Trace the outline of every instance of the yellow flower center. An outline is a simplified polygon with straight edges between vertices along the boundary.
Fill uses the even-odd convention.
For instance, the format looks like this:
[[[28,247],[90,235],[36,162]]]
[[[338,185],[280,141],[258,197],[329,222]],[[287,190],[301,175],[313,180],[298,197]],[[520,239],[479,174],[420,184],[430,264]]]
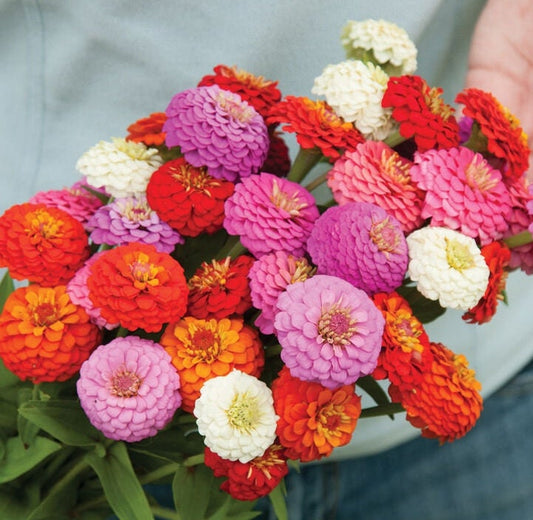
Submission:
[[[152,210],[148,204],[146,200],[137,200],[135,201],[129,200],[125,203],[121,204],[120,208],[119,208],[122,215],[132,222],[137,222],[149,219],[152,213]]]
[[[471,268],[475,265],[474,258],[467,245],[462,243],[457,240],[446,238],[446,257],[449,266],[456,270],[461,271]]]
[[[188,323],[182,327],[181,325],[176,328],[176,332],[183,346],[183,354],[188,361],[188,367],[201,363],[211,364],[217,360],[225,349],[227,344],[231,344],[235,340],[234,333],[229,331],[219,330],[219,325],[223,326],[227,324],[224,320],[218,321],[213,319],[209,320],[205,320],[187,319]]]
[[[188,282],[189,288],[203,290],[212,288],[216,286],[222,287],[226,285],[231,259],[231,257],[228,257],[223,261],[212,260],[212,263],[210,264],[204,262],[201,267],[201,271],[197,274],[193,275]]]
[[[280,189],[278,182],[274,179],[270,200],[276,207],[287,212],[292,217],[299,217],[301,210],[308,206],[307,202],[301,201],[297,192],[288,194]]]
[[[409,183],[411,178],[409,172],[409,164],[401,159],[400,155],[393,151],[385,149],[382,153],[379,164],[380,171],[381,171],[392,180],[400,184],[404,185]]]
[[[254,117],[254,109],[246,103],[236,99],[230,95],[231,93],[222,90],[218,94],[216,100],[218,107],[222,109],[225,113],[233,119],[243,123],[247,123]]]
[[[247,392],[243,392],[235,395],[229,407],[226,411],[226,416],[231,427],[243,433],[250,434],[252,433],[261,416],[261,410],[256,398],[251,395]]]
[[[132,277],[133,277],[135,287],[142,290],[146,288],[146,286],[155,286],[159,285],[158,275],[165,269],[161,266],[158,266],[151,263],[148,255],[144,253],[138,253],[133,261],[129,265]]]
[[[412,352],[413,350],[420,353],[423,351],[423,347],[418,338],[419,338],[422,332],[420,328],[418,320],[406,311],[400,309],[394,317],[393,328],[397,341],[401,348],[405,352]]]
[[[131,397],[136,396],[142,383],[142,379],[138,375],[133,372],[129,371],[125,368],[121,368],[111,377],[111,387],[110,392],[114,395],[120,397]]]
[[[172,168],[172,177],[176,179],[185,189],[187,191],[199,191],[211,196],[210,187],[221,185],[220,182],[213,178],[207,173],[207,169],[204,167],[197,168],[189,164],[181,164]]]
[[[445,103],[441,97],[442,89],[435,87],[431,88],[426,85],[426,88],[424,88],[422,93],[426,104],[431,112],[442,117],[442,119],[446,120],[452,116],[455,110],[449,105]]]
[[[345,346],[356,331],[356,321],[351,317],[349,309],[340,307],[339,304],[334,304],[330,309],[322,313],[317,326],[319,335],[329,344],[340,347]]]
[[[44,239],[49,239],[59,237],[63,225],[63,221],[54,218],[44,209],[37,209],[37,210],[28,214],[25,231],[30,238],[32,242],[38,244]]]
[[[290,256],[289,258],[289,262],[294,261],[294,271],[291,277],[290,282],[291,284],[304,281],[312,276],[316,271],[316,267],[311,266],[305,259],[294,260],[294,257]]]
[[[128,141],[122,138],[113,138],[112,140],[117,150],[125,154],[129,157],[134,160],[147,161],[151,160],[156,152],[156,150],[147,148],[145,144],[132,141]]]
[[[387,217],[380,221],[373,222],[370,228],[369,233],[370,238],[380,252],[387,254],[390,253],[395,253],[400,243],[401,238],[398,230],[393,225],[389,217]]]
[[[490,174],[490,169],[488,164],[481,155],[475,155],[471,163],[468,164],[465,169],[465,175],[467,183],[471,188],[480,190],[481,191],[489,191],[497,185],[498,179]]]
[[[49,302],[43,302],[36,307],[32,310],[33,324],[38,327],[45,327],[50,325],[55,322],[59,319],[56,306]]]

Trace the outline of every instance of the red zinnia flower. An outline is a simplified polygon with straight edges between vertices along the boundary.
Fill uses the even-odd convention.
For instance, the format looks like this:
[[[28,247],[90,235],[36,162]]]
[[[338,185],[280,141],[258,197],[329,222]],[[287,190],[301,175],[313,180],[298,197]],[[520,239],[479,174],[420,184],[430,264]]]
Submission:
[[[455,101],[464,105],[463,111],[464,115],[473,119],[479,125],[479,129],[486,140],[486,150],[475,150],[482,152],[487,151],[493,156],[507,163],[507,167],[503,172],[504,176],[514,178],[519,177],[525,173],[529,166],[529,150],[527,142],[527,137],[520,125],[519,121],[504,107],[499,102],[491,93],[470,87],[458,94]]]
[[[461,317],[467,322],[480,324],[489,322],[495,313],[499,301],[504,299],[504,293],[508,272],[507,268],[509,264],[511,256],[511,251],[507,246],[499,242],[494,242],[481,248],[481,253],[485,259],[490,271],[489,280],[485,294],[475,306]]]
[[[449,148],[459,145],[459,127],[454,115],[454,109],[441,99],[442,89],[429,87],[425,80],[419,76],[413,75],[404,75],[399,77],[391,77],[382,100],[382,107],[392,107],[392,116],[399,124],[399,133],[406,139],[413,138],[420,153],[430,149]]]
[[[325,101],[314,101],[306,97],[287,96],[272,108],[266,119],[267,124],[283,123],[282,130],[295,133],[297,141],[303,149],[318,148],[324,156],[330,159],[337,159],[345,149],[354,149],[357,144],[365,141],[363,135],[350,123],[339,117]]]
[[[247,102],[261,115],[265,117],[270,107],[281,99],[281,93],[277,87],[278,82],[264,79],[262,76],[257,76],[236,67],[229,67],[225,65],[218,65],[214,67],[215,75],[206,75],[200,81],[198,86],[208,86],[216,84],[223,90],[228,90],[239,95],[243,100]]]
[[[284,453],[284,448],[278,444],[272,444],[261,457],[257,457],[246,463],[224,459],[206,447],[204,454],[205,465],[213,469],[214,477],[228,477],[219,487],[238,500],[254,500],[268,494],[277,486],[288,472],[287,458]]]
[[[248,277],[249,271],[255,260],[250,256],[242,255],[233,260],[229,256],[224,260],[214,260],[210,263],[203,262],[200,267],[190,279],[188,283],[189,291],[188,314],[200,319],[211,318],[220,319],[235,314],[243,314],[252,306]]]
[[[105,251],[91,265],[87,284],[91,301],[100,311],[102,317],[109,323],[118,323],[123,327],[131,331],[141,328],[148,332],[158,332],[165,323],[179,320],[185,313],[187,304],[188,290],[183,270],[180,264],[168,254],[159,252],[153,246],[140,243],[133,243]]]
[[[147,146],[157,147],[164,144],[166,135],[163,131],[163,125],[166,120],[166,114],[162,112],[151,113],[148,117],[143,118],[128,126],[127,130],[129,133],[126,138],[126,140],[143,143]]]
[[[191,165],[183,158],[178,158],[164,164],[152,174],[147,186],[146,194],[149,205],[158,214],[160,218],[184,236],[196,236],[202,233],[213,233],[221,228],[224,218],[224,201],[234,192],[234,183],[221,179],[216,179],[208,174],[206,168],[197,168]]]
[[[280,416],[276,432],[282,445],[286,448],[287,457],[293,459],[299,459],[303,462],[317,460],[325,456],[329,456],[335,447],[347,444],[351,438],[361,411],[360,397],[354,393],[354,385],[345,385],[333,390],[327,388],[318,383],[303,381],[292,376],[288,368],[284,367],[272,385],[275,411]]]
[[[100,343],[101,333],[98,327],[89,321],[89,317],[83,308],[74,304],[70,299],[65,286],[61,285],[51,288],[30,285],[16,289],[7,299],[0,320],[0,355],[7,368],[23,380],[29,379],[34,383],[64,381],[76,374],[93,349]]]
[[[25,203],[10,207],[0,218],[0,267],[7,267],[12,277],[18,280],[26,279],[44,286],[51,286],[64,284],[70,280],[88,257],[89,253],[88,239],[82,224],[63,210],[40,204]]]
[[[290,170],[291,164],[289,149],[287,145],[279,132],[275,131],[269,131],[270,144],[268,154],[266,159],[262,166],[261,170],[275,175],[279,177],[285,177]]]

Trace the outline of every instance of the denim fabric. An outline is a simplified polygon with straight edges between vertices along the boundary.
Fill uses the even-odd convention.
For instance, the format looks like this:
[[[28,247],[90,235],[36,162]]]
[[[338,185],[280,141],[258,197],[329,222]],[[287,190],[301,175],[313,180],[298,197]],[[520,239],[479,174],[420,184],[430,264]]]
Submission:
[[[436,441],[420,438],[377,455],[336,462],[303,466],[298,473],[293,471],[287,478],[289,520],[527,520],[533,516],[533,365],[530,365],[507,385],[486,400],[484,411],[476,426],[462,439],[440,446]],[[271,511],[263,513],[262,519],[275,519]],[[259,508],[268,511],[268,500],[260,502]]]

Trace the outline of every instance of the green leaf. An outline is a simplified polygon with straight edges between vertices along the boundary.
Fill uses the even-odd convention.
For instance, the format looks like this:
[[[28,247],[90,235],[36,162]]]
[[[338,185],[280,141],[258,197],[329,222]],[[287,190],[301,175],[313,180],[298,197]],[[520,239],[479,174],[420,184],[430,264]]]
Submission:
[[[105,457],[101,457],[94,451],[87,453],[85,457],[98,476],[104,491],[107,500],[117,517],[121,520],[153,520],[153,516],[146,496],[131,464],[125,443],[115,442],[109,448]]]
[[[356,384],[363,390],[379,405],[388,405],[390,402],[389,396],[383,388],[371,375],[367,376],[361,377],[357,380]]]
[[[19,437],[12,437],[7,440],[5,457],[0,466],[0,483],[4,483],[12,480],[22,475],[33,468],[48,457],[48,456],[61,449],[61,445],[45,437],[37,436],[30,446],[25,447]]]
[[[17,418],[18,414],[16,405],[12,403],[4,401],[3,399],[0,399],[0,427],[16,430],[17,426]]]
[[[7,269],[4,274],[0,283],[0,312],[2,311],[4,306],[5,302],[11,293],[15,290],[14,283]]]
[[[446,309],[440,305],[438,301],[430,300],[422,295],[414,285],[403,285],[397,289],[397,292],[407,300],[414,314],[419,321],[424,324],[433,321],[446,312]]]
[[[283,491],[283,487],[281,484],[277,486],[270,492],[269,497],[275,513],[278,520],[288,520],[288,513],[285,498]]]
[[[103,441],[103,435],[91,425],[87,417],[77,401],[67,400],[49,400],[47,401],[29,401],[23,404],[19,409],[19,414],[63,443],[72,446],[91,446]]]
[[[175,474],[172,485],[172,489],[176,511],[184,518],[188,520],[205,520],[207,508],[209,503],[211,491],[217,487],[215,479],[212,470],[203,465],[196,465],[198,466],[188,467],[180,466]]]
[[[15,491],[15,493],[7,491],[0,491],[0,518],[8,520],[22,519],[26,518],[31,506],[23,496],[19,496]]]
[[[39,432],[39,427],[33,423],[28,421],[27,419],[20,414],[17,414],[17,428],[22,442],[26,445],[30,445],[38,434]],[[18,395],[18,401],[19,407],[33,398],[33,388],[20,388]]]

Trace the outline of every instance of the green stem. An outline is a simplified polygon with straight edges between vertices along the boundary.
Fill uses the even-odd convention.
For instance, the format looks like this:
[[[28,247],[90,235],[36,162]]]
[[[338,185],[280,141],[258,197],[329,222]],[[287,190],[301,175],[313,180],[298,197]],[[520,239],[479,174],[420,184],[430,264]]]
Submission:
[[[181,520],[181,516],[175,511],[164,507],[152,505],[151,504],[150,508],[154,515],[160,518],[170,520]]]
[[[300,148],[297,155],[292,165],[289,173],[286,179],[296,182],[300,182],[319,161],[324,156],[317,148],[307,149]]]
[[[325,172],[316,178],[304,187],[310,192],[311,192],[328,180],[327,179],[328,172]]]
[[[62,477],[52,486],[46,496],[51,496],[60,492],[64,488],[81,473],[89,467],[88,463],[86,462],[84,457],[80,457],[72,466],[64,476]]]
[[[130,331],[124,327],[120,326],[117,330],[116,337],[125,337],[129,335],[130,333]]]
[[[376,417],[381,416],[404,412],[404,409],[400,403],[390,403],[386,405],[380,405],[372,407],[366,408],[361,411],[360,418]]]
[[[383,142],[392,148],[402,143],[406,140],[400,133],[398,129],[396,131],[392,133],[383,140]]]
[[[527,230],[526,230],[512,236],[508,237],[503,240],[506,245],[510,248],[518,247],[529,244],[533,242],[533,237],[531,233]]]
[[[217,254],[215,258],[220,260],[224,259],[229,256],[233,259],[246,252],[246,248],[241,244],[239,236],[230,236],[224,245]]]
[[[205,463],[204,462],[204,453],[200,453],[200,454],[193,455],[184,460],[184,465],[185,467],[189,467],[201,464]]]

